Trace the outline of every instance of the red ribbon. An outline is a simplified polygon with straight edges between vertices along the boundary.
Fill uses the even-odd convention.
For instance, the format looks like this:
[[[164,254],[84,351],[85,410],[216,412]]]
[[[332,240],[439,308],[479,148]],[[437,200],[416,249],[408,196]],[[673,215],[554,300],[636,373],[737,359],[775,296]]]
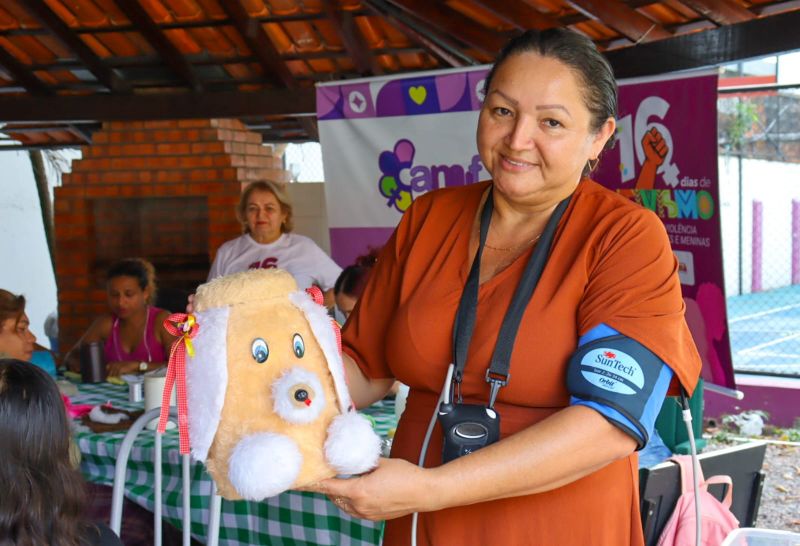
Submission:
[[[324,299],[324,295],[321,289],[317,285],[313,285],[310,287],[305,289],[305,292],[310,295],[315,303],[319,305],[323,305]]]
[[[341,329],[338,323],[335,319],[331,319],[331,322],[335,337],[336,337],[337,347],[340,356],[342,352]]]
[[[179,336],[172,346],[168,363],[168,367],[162,399],[161,413],[157,429],[158,433],[164,434],[169,417],[171,392],[173,387],[177,382],[177,405],[180,454],[188,454],[190,450],[190,443],[188,425],[188,409],[186,387],[186,354],[188,346],[191,354],[191,339],[195,337],[199,328],[194,316],[183,313],[173,313],[164,322],[165,329],[173,336]]]

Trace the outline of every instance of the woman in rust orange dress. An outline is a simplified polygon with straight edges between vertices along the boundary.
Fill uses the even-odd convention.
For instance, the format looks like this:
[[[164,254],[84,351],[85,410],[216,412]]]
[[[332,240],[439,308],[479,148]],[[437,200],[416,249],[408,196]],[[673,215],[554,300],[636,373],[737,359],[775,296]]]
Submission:
[[[387,520],[384,546],[411,545],[412,513],[419,513],[416,543],[430,545],[505,545],[614,546],[643,544],[638,504],[637,449],[643,446],[667,391],[675,394],[680,384],[691,393],[699,373],[700,361],[687,328],[675,260],[661,221],[652,213],[591,181],[587,175],[615,132],[616,87],[610,67],[587,38],[564,29],[529,31],[507,44],[486,80],[486,96],[479,118],[476,143],[492,181],[434,192],[417,198],[382,251],[365,290],[342,333],[352,395],[360,407],[380,398],[396,378],[412,388],[394,440],[392,455],[373,472],[354,479],[325,481],[319,486],[342,510],[359,517]],[[443,390],[461,391],[464,403],[489,406],[491,384],[485,380],[501,327],[524,270],[556,208],[564,214],[550,223],[554,233],[546,266],[531,298],[526,301],[510,360],[510,375],[492,407],[500,417],[500,440],[443,464],[441,425],[434,426],[423,467],[417,466],[422,444]],[[454,320],[474,261],[477,274],[477,313],[459,389],[442,386],[453,355]]]

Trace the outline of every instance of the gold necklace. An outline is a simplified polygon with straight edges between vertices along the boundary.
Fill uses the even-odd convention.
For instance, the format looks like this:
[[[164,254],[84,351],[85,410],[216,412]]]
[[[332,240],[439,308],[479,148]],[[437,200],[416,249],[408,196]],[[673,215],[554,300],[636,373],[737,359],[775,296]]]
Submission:
[[[530,245],[538,241],[542,234],[540,233],[530,240],[511,247],[499,247],[493,246],[485,242],[484,246],[489,249],[502,252],[510,252]]]

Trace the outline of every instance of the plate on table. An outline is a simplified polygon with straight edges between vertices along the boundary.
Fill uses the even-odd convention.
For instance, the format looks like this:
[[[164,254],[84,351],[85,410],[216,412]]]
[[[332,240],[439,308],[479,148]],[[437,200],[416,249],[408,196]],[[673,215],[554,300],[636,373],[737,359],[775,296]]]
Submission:
[[[117,408],[114,408],[113,411],[107,411],[104,413],[120,413],[128,415],[129,419],[123,420],[114,424],[102,423],[91,420],[88,414],[81,417],[81,422],[88,427],[95,433],[116,432],[121,431],[127,431],[136,420],[139,417],[144,413],[144,410],[129,411]]]

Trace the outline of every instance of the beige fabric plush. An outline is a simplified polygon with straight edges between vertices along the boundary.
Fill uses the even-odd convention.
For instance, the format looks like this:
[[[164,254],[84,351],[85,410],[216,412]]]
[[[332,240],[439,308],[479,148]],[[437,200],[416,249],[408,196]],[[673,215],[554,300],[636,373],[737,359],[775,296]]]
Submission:
[[[298,291],[292,276],[280,269],[250,271],[216,279],[198,289],[195,300],[196,317],[199,328],[195,341],[195,356],[187,361],[187,386],[189,397],[189,425],[194,457],[204,461],[222,496],[229,499],[261,499],[294,487],[301,487],[338,474],[354,474],[369,470],[377,464],[380,443],[368,421],[354,411],[346,388],[334,323],[310,295]]]

